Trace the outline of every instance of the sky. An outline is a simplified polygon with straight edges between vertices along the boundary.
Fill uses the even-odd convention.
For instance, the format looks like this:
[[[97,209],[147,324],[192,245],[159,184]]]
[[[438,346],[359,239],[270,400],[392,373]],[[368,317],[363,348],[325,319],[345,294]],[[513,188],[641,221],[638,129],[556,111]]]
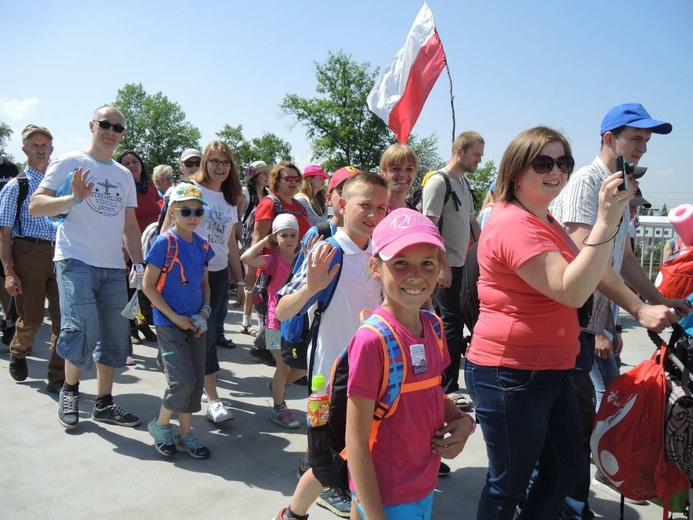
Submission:
[[[149,95],[160,91],[183,108],[188,121],[200,129],[204,147],[225,124],[242,124],[246,139],[271,132],[290,142],[295,160],[301,169],[312,161],[311,150],[304,128],[278,109],[285,93],[315,97],[314,62],[324,63],[330,51],[343,51],[356,60],[383,69],[401,47],[423,2],[412,0],[353,0],[342,3],[323,0],[265,1],[120,1],[116,3],[35,0],[5,3],[0,21],[4,50],[0,52],[0,119],[15,130],[6,150],[18,160],[24,160],[19,133],[28,122],[48,127],[54,135],[55,155],[86,147],[89,141],[88,123],[95,108],[116,99],[118,89],[129,83],[142,83]],[[673,123],[673,132],[666,136],[654,135],[640,164],[649,168],[640,183],[644,196],[656,206],[693,203],[693,164],[689,147],[693,147],[693,2],[682,0],[655,2],[650,0],[504,1],[429,0],[447,57],[453,86],[457,133],[471,129],[482,133],[486,142],[484,161],[493,159],[497,166],[508,143],[523,130],[542,123],[560,129],[570,140],[577,167],[590,163],[599,151],[601,119],[612,106],[628,102],[641,102],[654,118]],[[443,161],[449,159],[453,131],[448,77],[443,72],[431,94],[413,131],[419,137],[436,133]]]

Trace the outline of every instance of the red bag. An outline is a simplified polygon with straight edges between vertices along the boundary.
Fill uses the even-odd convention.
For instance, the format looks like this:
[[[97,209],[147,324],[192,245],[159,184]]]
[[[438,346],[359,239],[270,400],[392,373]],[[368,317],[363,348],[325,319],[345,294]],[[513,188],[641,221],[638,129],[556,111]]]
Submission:
[[[664,433],[666,402],[666,380],[662,360],[666,355],[666,344],[662,344],[652,357],[614,379],[608,387],[596,416],[590,444],[595,464],[623,495],[631,499],[649,500],[660,496],[666,505],[672,495],[691,486],[685,474],[665,457]],[[665,520],[668,515],[665,507]]]
[[[686,247],[665,261],[662,266],[655,282],[655,285],[663,296],[668,299],[679,298],[687,298],[693,291],[693,247]]]

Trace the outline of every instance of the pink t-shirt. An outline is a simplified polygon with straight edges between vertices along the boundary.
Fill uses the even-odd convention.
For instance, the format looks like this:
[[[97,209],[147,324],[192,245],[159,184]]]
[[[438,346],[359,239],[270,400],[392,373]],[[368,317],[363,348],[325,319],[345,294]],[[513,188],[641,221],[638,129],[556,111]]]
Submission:
[[[435,431],[444,425],[445,419],[443,390],[439,384],[431,388],[402,394],[395,414],[382,421],[372,453],[380,494],[384,505],[395,505],[422,499],[434,490],[437,483],[440,457],[432,453],[430,441]],[[424,328],[424,338],[416,338],[380,306],[373,312],[382,316],[391,326],[400,340],[400,347],[407,360],[406,382],[410,383],[439,376],[450,361],[448,351],[444,347],[442,358],[439,351],[435,333],[428,321],[422,317]],[[376,401],[381,384],[384,360],[380,338],[371,330],[361,326],[349,345],[349,373],[347,395],[357,396]],[[426,370],[421,373],[415,373],[412,363],[411,345],[422,345],[425,350]],[[355,490],[353,482],[349,481],[351,489]]]
[[[275,311],[278,299],[278,292],[284,285],[291,268],[291,263],[286,260],[279,253],[273,253],[260,256],[265,260],[266,268],[270,262],[270,257],[273,257],[275,273],[268,272],[273,275],[268,288],[268,298],[267,321],[266,325],[269,329],[280,330],[280,323],[276,316]]]
[[[560,370],[573,368],[579,348],[579,327],[577,309],[565,306],[538,292],[515,273],[525,262],[544,252],[558,250],[569,263],[575,258],[577,248],[559,224],[554,220],[548,225],[530,213],[511,204],[497,202],[480,238],[478,247],[480,316],[466,357],[474,363],[485,366],[499,366],[528,370]]]

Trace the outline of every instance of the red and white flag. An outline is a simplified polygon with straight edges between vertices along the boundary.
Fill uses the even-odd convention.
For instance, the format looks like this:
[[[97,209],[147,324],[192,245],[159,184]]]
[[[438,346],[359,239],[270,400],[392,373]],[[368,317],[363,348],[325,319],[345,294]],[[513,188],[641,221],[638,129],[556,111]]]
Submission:
[[[371,112],[383,119],[396,136],[400,143],[405,143],[411,132],[430,92],[446,64],[446,59],[443,47],[435,26],[432,13],[425,2],[408,34],[404,46],[387,66],[376,82],[368,97],[368,106]]]

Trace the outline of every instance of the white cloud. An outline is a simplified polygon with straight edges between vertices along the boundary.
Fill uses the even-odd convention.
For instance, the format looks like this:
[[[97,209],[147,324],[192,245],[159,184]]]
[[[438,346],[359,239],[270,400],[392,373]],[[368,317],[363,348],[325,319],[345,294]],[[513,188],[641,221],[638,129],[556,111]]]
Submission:
[[[17,121],[25,119],[33,115],[39,103],[39,97],[33,97],[21,99],[1,97],[0,100],[0,115],[12,121]]]
[[[674,169],[667,169],[659,171],[653,172],[655,176],[662,177],[670,177],[674,175],[675,173]]]

